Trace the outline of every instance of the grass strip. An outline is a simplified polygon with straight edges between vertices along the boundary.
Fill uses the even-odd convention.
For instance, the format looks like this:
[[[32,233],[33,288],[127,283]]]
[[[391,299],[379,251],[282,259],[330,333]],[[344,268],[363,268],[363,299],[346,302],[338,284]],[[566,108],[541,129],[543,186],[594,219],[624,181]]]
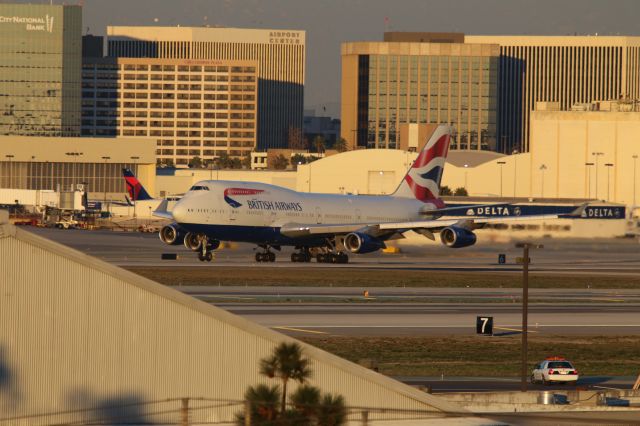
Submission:
[[[394,376],[444,376],[497,377],[517,377],[520,372],[520,335],[498,337],[464,336],[430,337],[343,337],[339,336],[303,337],[303,341],[354,362],[375,363],[382,374]],[[640,372],[640,336],[598,336],[530,336],[529,341],[529,351],[530,371],[537,362],[549,356],[563,356],[574,363],[582,376],[637,376]]]
[[[279,268],[261,267],[241,268],[231,267],[199,268],[179,267],[128,267],[130,271],[166,285],[175,286],[181,285],[198,286],[285,286],[361,287],[365,288],[384,287],[426,287],[517,288],[521,286],[521,276],[516,273],[453,272],[428,270],[337,268]],[[529,284],[531,288],[562,288],[631,289],[640,288],[640,276],[564,275],[536,274],[532,272]]]

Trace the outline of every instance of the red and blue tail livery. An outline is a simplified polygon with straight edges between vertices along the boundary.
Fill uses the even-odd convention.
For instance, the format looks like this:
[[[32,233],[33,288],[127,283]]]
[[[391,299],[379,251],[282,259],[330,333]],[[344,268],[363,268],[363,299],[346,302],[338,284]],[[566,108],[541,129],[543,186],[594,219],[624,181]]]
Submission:
[[[149,200],[153,199],[148,193],[139,181],[131,170],[127,168],[123,168],[123,174],[126,184],[128,193],[130,198],[133,202],[143,200]]]
[[[445,206],[443,201],[439,198],[440,186],[451,137],[451,129],[447,126],[439,126],[435,131],[422,150],[393,195],[399,197],[414,198],[424,203],[429,203],[433,204],[438,208],[442,208]]]

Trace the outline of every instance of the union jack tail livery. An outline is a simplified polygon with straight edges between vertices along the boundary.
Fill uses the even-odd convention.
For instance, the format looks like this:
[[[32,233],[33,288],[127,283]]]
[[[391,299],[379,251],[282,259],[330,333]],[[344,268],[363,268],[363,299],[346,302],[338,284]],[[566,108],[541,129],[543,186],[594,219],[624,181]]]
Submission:
[[[133,202],[141,200],[151,200],[152,198],[145,189],[135,176],[133,172],[127,168],[123,168],[123,174],[126,184],[128,193],[130,198]]]
[[[425,203],[429,203],[434,204],[437,208],[441,208],[445,207],[444,202],[439,198],[440,192],[440,185],[451,137],[451,127],[442,125],[437,128],[420,153],[396,190],[393,194],[394,197],[414,198]]]

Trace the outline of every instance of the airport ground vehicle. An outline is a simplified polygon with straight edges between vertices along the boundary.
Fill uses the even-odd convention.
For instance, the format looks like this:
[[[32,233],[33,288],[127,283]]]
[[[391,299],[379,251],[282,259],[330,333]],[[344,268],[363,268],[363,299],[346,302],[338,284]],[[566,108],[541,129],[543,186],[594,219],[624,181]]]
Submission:
[[[434,131],[393,194],[379,196],[308,193],[256,182],[222,181],[207,180],[198,182],[177,202],[171,212],[166,211],[167,202],[163,201],[153,215],[175,220],[160,230],[159,238],[168,245],[183,245],[197,253],[200,261],[208,261],[213,258],[208,254],[217,248],[221,241],[247,242],[256,244],[263,251],[256,253],[256,262],[274,262],[275,256],[271,249],[279,251],[283,246],[294,246],[296,250],[291,257],[291,262],[308,262],[312,257],[322,263],[348,263],[347,253],[360,254],[370,253],[386,248],[386,241],[403,238],[404,232],[413,231],[435,241],[436,232],[445,246],[452,248],[460,248],[474,245],[477,237],[473,231],[488,224],[535,219],[557,219],[561,214],[501,217],[469,216],[466,207],[446,207],[440,196],[440,185],[453,129],[442,124]]]
[[[577,383],[579,377],[578,370],[573,366],[571,362],[561,357],[550,357],[539,363],[533,370],[531,377],[531,383],[541,383],[546,385],[553,383],[565,383],[573,385]]]
[[[73,219],[60,219],[60,220],[56,222],[54,226],[57,228],[62,229],[66,229],[75,228],[79,223],[77,220]]]

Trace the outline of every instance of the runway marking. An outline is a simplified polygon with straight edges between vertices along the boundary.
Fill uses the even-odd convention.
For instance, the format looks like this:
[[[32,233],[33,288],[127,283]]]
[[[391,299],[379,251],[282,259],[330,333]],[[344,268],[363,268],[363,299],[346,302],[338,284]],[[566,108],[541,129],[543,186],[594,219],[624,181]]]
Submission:
[[[277,326],[271,328],[275,329],[292,331],[296,331],[314,334],[329,334],[329,333],[321,331],[308,330],[300,328],[283,326]]]
[[[501,327],[495,327],[494,325],[494,329],[501,330],[511,331],[522,332],[522,330],[520,329],[511,328]],[[537,333],[537,331],[529,330],[528,328],[528,332],[531,333]]]

